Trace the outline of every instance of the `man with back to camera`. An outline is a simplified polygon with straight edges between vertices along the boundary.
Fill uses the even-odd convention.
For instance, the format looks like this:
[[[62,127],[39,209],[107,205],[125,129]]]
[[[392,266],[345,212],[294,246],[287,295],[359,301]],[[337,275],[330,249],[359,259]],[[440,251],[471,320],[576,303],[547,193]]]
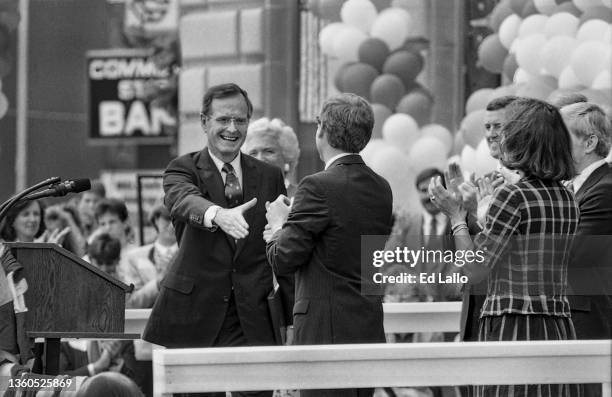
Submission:
[[[298,185],[291,211],[284,196],[269,204],[266,216],[269,224],[266,231],[268,259],[278,277],[290,277],[296,274],[296,302],[294,307],[295,345],[317,344],[368,343],[384,342],[382,296],[367,296],[361,289],[372,281],[373,266],[361,267],[361,237],[367,235],[388,235],[392,225],[392,194],[388,182],[368,168],[358,154],[370,140],[374,121],[371,106],[362,98],[353,94],[340,94],[329,99],[323,104],[315,139],[320,158],[325,162],[325,170],[304,178]],[[301,390],[301,396],[372,396],[373,389]]]
[[[610,247],[612,232],[612,166],[604,160],[610,150],[612,135],[612,125],[603,110],[595,104],[583,102],[563,106],[560,111],[569,132],[572,143],[572,153],[578,174],[567,187],[573,190],[580,210],[580,219],[573,248],[572,257],[568,269],[568,298],[571,310],[571,316],[576,332],[577,339],[612,339],[612,296],[610,279],[612,251]],[[601,396],[601,385],[585,385],[585,397]]]
[[[147,341],[173,348],[186,347],[216,347],[276,344],[268,312],[267,297],[273,287],[272,272],[266,260],[265,243],[261,237],[266,222],[264,204],[286,193],[281,170],[240,152],[253,108],[246,92],[234,83],[212,86],[204,95],[200,122],[207,137],[208,148],[181,156],[170,162],[164,174],[165,203],[169,210],[177,232],[179,247],[177,255],[161,285],[160,295],[156,301],[143,336]],[[293,282],[291,277],[277,277],[283,293],[286,321],[290,324],[293,301]],[[271,391],[258,394],[271,396]]]

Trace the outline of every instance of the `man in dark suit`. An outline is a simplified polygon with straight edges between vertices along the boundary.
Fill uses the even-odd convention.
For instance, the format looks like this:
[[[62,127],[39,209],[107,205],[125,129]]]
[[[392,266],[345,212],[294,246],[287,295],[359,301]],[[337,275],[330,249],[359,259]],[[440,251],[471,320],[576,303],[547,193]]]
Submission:
[[[267,253],[270,263],[278,277],[296,276],[296,302],[294,308],[295,344],[328,344],[384,342],[382,295],[367,295],[363,290],[370,285],[375,269],[372,265],[361,266],[361,237],[368,235],[388,235],[392,226],[392,194],[388,182],[367,167],[358,153],[363,149],[370,139],[374,121],[371,106],[362,98],[353,94],[341,94],[328,100],[323,104],[315,139],[320,158],[325,162],[325,170],[305,178],[299,184],[291,210],[284,200],[279,199],[270,204],[266,216],[269,222]],[[372,394],[372,390],[322,390],[302,391],[302,396],[364,396]]]
[[[213,347],[275,344],[266,298],[273,288],[272,273],[266,259],[265,244],[261,237],[266,223],[264,203],[286,193],[281,170],[253,158],[240,152],[252,112],[252,106],[246,92],[234,84],[223,84],[209,89],[204,96],[200,122],[207,136],[208,148],[175,158],[168,166],[164,174],[165,203],[170,212],[177,234],[179,250],[161,285],[160,295],[156,301],[143,336],[147,341],[173,348],[184,347]],[[286,320],[290,321],[293,289],[292,278],[279,276],[278,280],[287,309]]]
[[[612,126],[604,111],[595,104],[583,102],[566,105],[560,111],[569,130],[572,143],[572,153],[578,174],[568,186],[574,190],[580,213],[580,218],[568,273],[569,290],[568,295],[572,318],[578,339],[612,339],[612,294],[610,281],[612,262],[612,183],[612,167],[605,160],[611,146]],[[586,385],[585,396],[601,396],[600,385]]]

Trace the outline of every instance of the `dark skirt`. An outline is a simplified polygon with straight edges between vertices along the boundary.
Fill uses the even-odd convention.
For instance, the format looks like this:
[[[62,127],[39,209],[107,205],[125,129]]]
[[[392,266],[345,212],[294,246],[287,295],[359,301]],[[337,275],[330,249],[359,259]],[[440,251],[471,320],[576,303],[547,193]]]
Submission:
[[[478,341],[518,341],[541,340],[575,340],[576,336],[573,324],[570,318],[557,316],[534,314],[527,315],[517,314],[504,314],[500,316],[487,316],[480,319],[479,326]],[[538,384],[536,385],[497,385],[473,386],[472,395],[478,397],[503,397],[507,396],[518,397],[582,397],[581,385],[575,384]]]

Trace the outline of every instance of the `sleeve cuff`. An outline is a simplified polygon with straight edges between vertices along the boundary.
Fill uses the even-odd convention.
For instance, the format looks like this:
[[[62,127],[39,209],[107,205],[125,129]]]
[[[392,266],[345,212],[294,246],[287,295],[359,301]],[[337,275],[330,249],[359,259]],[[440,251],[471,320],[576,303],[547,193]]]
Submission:
[[[87,365],[87,369],[90,376],[94,376],[95,374],[95,369],[93,364],[91,363]]]
[[[221,207],[217,205],[214,205],[209,207],[206,211],[204,215],[204,226],[208,228],[213,228],[216,230],[217,226],[213,224],[213,221],[218,211]]]

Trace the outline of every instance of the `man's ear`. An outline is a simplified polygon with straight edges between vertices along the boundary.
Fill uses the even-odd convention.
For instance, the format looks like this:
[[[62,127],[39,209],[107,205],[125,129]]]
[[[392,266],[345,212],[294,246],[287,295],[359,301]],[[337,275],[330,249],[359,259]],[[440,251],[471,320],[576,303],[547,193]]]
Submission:
[[[585,144],[585,152],[590,154],[590,153],[594,152],[598,144],[598,137],[595,135],[591,135],[586,139]]]

